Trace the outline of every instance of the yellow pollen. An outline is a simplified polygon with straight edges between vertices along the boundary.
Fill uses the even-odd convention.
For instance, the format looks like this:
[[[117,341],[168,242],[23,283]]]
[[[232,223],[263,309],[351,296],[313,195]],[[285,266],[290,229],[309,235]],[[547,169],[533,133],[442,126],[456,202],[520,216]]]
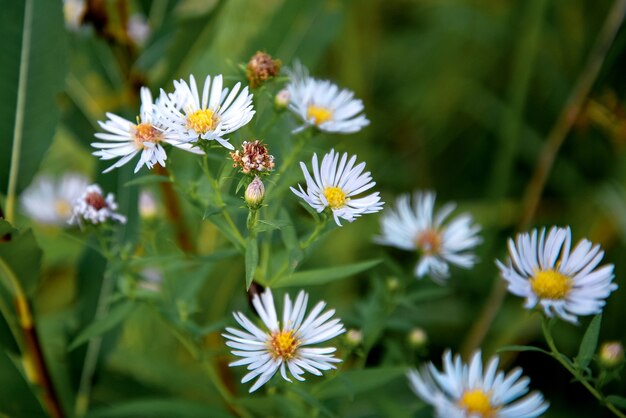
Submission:
[[[212,110],[206,109],[201,109],[194,112],[187,116],[187,128],[192,129],[197,133],[202,134],[215,130],[219,119]]]
[[[323,192],[325,197],[328,202],[329,206],[333,209],[338,209],[344,206],[348,200],[345,194],[341,188],[332,186],[333,187],[326,187]]]
[[[332,110],[323,107],[319,107],[314,105],[309,105],[307,111],[307,120],[313,119],[316,125],[320,125],[332,119],[333,114]]]
[[[57,200],[54,205],[55,209],[55,211],[59,216],[63,217],[67,217],[71,215],[72,211],[71,205],[66,201],[62,200]]]
[[[162,137],[162,133],[150,123],[140,123],[134,127],[134,133],[133,133],[135,144],[140,149],[145,147],[143,142],[157,143],[161,141]]]
[[[296,351],[301,342],[295,338],[293,329],[288,331],[279,331],[272,334],[269,347],[272,354],[275,358],[289,359],[293,358]]]
[[[465,409],[467,416],[473,416],[477,415],[483,418],[492,418],[496,416],[496,409],[491,404],[490,397],[483,391],[479,389],[465,391],[459,401],[459,406]]]
[[[530,281],[532,290],[539,298],[546,299],[563,299],[568,293],[571,287],[571,279],[563,274],[553,270],[547,270],[543,271],[538,271]]]
[[[417,249],[427,254],[435,254],[439,252],[441,245],[441,236],[439,232],[433,229],[429,229],[422,232],[416,237],[415,242]]]

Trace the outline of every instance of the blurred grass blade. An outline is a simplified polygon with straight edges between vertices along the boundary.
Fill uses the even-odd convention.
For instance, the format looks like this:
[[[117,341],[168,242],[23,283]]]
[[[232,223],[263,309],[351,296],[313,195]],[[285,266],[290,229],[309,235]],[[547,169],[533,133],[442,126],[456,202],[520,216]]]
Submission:
[[[576,364],[583,368],[587,367],[591,360],[596,350],[601,326],[602,316],[601,314],[595,316],[590,323],[583,337],[576,360]]]
[[[342,266],[297,272],[289,276],[282,276],[275,279],[271,285],[274,288],[289,286],[293,286],[316,285],[323,284],[340,279],[366,271],[379,264],[382,260],[376,259]]]
[[[253,280],[254,276],[258,263],[259,259],[258,245],[256,237],[252,236],[247,240],[245,258],[246,284],[246,290],[249,288]]]
[[[105,317],[92,323],[79,334],[70,345],[68,349],[70,351],[87,342],[92,338],[105,333],[120,323],[129,316],[136,306],[135,302],[127,300],[113,307]]]
[[[0,350],[0,388],[0,416],[38,418],[47,416],[40,403],[15,365],[3,350]]]
[[[55,95],[62,89],[66,70],[66,43],[61,1],[41,1],[29,0],[23,1],[0,0],[0,47],[4,56],[3,63],[0,67],[0,77],[3,81],[0,85],[0,136],[4,140],[11,138],[11,151],[5,149],[0,155],[0,183],[7,186],[6,192],[7,198],[7,218],[10,222],[14,217],[16,196],[32,179],[52,139],[59,116],[59,112],[55,103]]]
[[[407,370],[405,367],[389,367],[387,368],[378,368],[362,370],[349,371],[341,373],[332,380],[322,383],[314,395],[317,399],[342,398],[352,398],[356,395],[365,391],[381,387],[386,383],[390,381],[404,376]]]

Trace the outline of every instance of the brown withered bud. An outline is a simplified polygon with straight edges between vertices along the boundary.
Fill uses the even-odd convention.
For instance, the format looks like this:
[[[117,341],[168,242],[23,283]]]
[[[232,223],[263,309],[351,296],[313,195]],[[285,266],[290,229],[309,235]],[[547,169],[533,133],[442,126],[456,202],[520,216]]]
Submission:
[[[244,174],[252,174],[267,173],[273,170],[275,165],[273,156],[269,154],[268,149],[259,139],[251,142],[244,141],[242,145],[242,150],[238,150],[229,154],[233,160],[233,167],[240,167]]]
[[[246,69],[246,76],[252,89],[260,86],[264,82],[271,78],[275,77],[279,74],[282,62],[278,59],[274,60],[269,54],[259,51],[254,54],[248,63]]]

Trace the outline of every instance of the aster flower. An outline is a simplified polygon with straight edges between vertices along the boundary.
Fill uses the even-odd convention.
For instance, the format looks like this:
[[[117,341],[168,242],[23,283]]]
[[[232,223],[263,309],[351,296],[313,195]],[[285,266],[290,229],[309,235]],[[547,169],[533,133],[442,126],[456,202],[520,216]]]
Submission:
[[[116,212],[117,206],[114,195],[110,192],[105,198],[101,188],[96,183],[86,187],[86,188],[80,197],[75,200],[72,212],[72,216],[69,221],[72,224],[76,224],[81,225],[85,221],[92,224],[97,224],[106,222],[110,220],[118,222],[122,224],[126,222],[126,217]]]
[[[40,176],[21,194],[21,205],[23,210],[30,218],[43,225],[63,226],[67,226],[72,213],[72,206],[74,202],[83,192],[88,184],[88,180],[84,175],[73,173],[66,173],[60,179],[56,180],[49,176]]]
[[[348,154],[344,153],[339,161],[340,154],[332,150],[323,157],[321,165],[318,164],[318,156],[314,154],[312,160],[313,177],[312,178],[305,164],[300,162],[307,186],[306,193],[300,184],[297,189],[291,187],[292,192],[301,198],[318,212],[322,212],[325,208],[330,208],[336,223],[341,227],[340,218],[351,222],[361,215],[380,211],[384,202],[381,202],[378,192],[361,197],[356,196],[374,187],[376,183],[372,179],[370,172],[363,173],[366,164],[363,162],[355,166],[357,156],[352,156],[348,161]]]
[[[454,359],[448,350],[443,356],[444,364],[441,372],[431,363],[420,371],[413,370],[408,373],[409,383],[414,392],[426,402],[434,407],[437,418],[531,418],[538,417],[549,408],[540,392],[535,392],[521,398],[528,393],[529,378],[522,376],[522,370],[517,368],[507,374],[497,371],[499,360],[497,356],[492,357],[484,371],[480,351],[474,354],[469,364],[464,364],[458,354]]]
[[[285,293],[282,321],[282,325],[277,316],[271,290],[267,289],[261,296],[255,294],[252,301],[254,307],[267,329],[263,330],[252,323],[246,316],[239,312],[233,314],[237,322],[243,327],[244,331],[228,327],[223,335],[227,340],[226,345],[232,348],[232,354],[243,358],[230,364],[231,367],[246,365],[249,372],[242,379],[243,384],[257,377],[257,379],[248,392],[253,392],[267,382],[278,370],[283,379],[292,382],[287,373],[300,382],[306,379],[302,376],[306,371],[320,377],[323,371],[335,369],[334,363],[342,361],[331,355],[337,350],[333,347],[308,347],[331,339],[346,331],[339,319],[330,319],[334,314],[335,310],[322,311],[326,305],[324,301],[318,302],[305,319],[308,297],[307,293],[300,291],[293,305],[289,296]]]
[[[508,290],[515,295],[526,298],[525,307],[530,310],[539,304],[548,317],[555,315],[570,323],[577,323],[577,315],[593,315],[601,312],[607,297],[618,287],[613,281],[613,265],[609,264],[598,267],[604,254],[599,245],[594,245],[586,239],[581,240],[571,252],[571,231],[569,227],[565,228],[552,227],[546,238],[545,229],[538,233],[536,229],[529,233],[518,234],[515,242],[510,238],[508,243],[510,258],[507,264],[496,262],[503,279],[508,282]]]
[[[174,81],[175,91],[170,95],[161,90],[159,109],[165,119],[164,123],[170,128],[179,134],[182,140],[188,142],[194,142],[201,139],[214,140],[230,150],[235,148],[222,136],[235,131],[250,122],[255,113],[252,102],[253,95],[248,93],[248,87],[244,87],[240,92],[241,83],[237,83],[230,92],[228,88],[223,89],[222,75],[215,76],[212,80],[211,76],[207,76],[203,87],[201,100],[194,76],[191,74],[189,83],[183,80]]]
[[[242,172],[245,174],[254,174],[267,173],[273,170],[275,165],[273,156],[269,154],[268,148],[259,140],[249,142],[245,140],[242,145],[242,150],[239,150],[229,153],[233,161],[233,167],[240,167]]]
[[[399,197],[396,202],[395,210],[389,210],[384,213],[381,219],[382,236],[374,238],[377,243],[411,251],[418,250],[420,257],[415,269],[415,276],[420,278],[429,273],[435,281],[441,282],[449,276],[449,264],[468,269],[473,267],[476,262],[476,256],[469,251],[483,241],[478,235],[481,226],[474,224],[471,216],[464,213],[446,223],[446,219],[455,210],[455,203],[448,203],[435,212],[435,192],[418,192],[413,194],[413,206],[411,206],[410,195],[406,194]]]
[[[308,72],[301,64],[296,63],[295,68],[289,72],[290,82],[286,87],[290,100],[289,108],[303,120],[304,124],[295,130],[294,133],[298,132],[312,126],[322,131],[333,133],[341,133],[345,134],[357,132],[370,123],[362,112],[364,108],[362,101],[354,98],[354,93],[346,89],[339,89],[339,87],[327,80],[320,80],[309,77]]]
[[[107,113],[108,121],[98,123],[106,133],[96,133],[94,137],[108,142],[97,142],[90,144],[99,150],[92,153],[103,160],[120,159],[104,171],[104,174],[127,163],[140,152],[140,158],[135,168],[135,173],[145,164],[150,170],[156,163],[164,167],[167,156],[162,144],[166,143],[197,154],[204,154],[201,150],[193,148],[191,144],[179,141],[179,135],[162,124],[162,120],[157,113],[157,105],[153,104],[152,96],[148,88],[142,87],[140,92],[141,98],[140,116],[135,124],[112,113]]]

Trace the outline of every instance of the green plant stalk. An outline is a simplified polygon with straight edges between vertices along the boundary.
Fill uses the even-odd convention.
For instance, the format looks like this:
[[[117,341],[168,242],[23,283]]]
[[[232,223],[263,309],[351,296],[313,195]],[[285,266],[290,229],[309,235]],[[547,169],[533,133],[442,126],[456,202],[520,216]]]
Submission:
[[[24,116],[26,104],[26,92],[27,78],[29,67],[28,55],[30,54],[31,34],[31,24],[33,17],[33,0],[26,0],[25,4],[24,21],[22,39],[17,97],[15,121],[12,146],[11,161],[7,194],[6,209],[6,218],[8,222],[14,223],[17,182],[19,173],[20,160],[23,134]]]
[[[620,411],[611,403],[607,401],[604,395],[600,392],[575,368],[563,359],[563,355],[557,348],[551,333],[550,326],[546,317],[542,315],[542,329],[544,337],[551,351],[551,356],[573,375],[575,379],[581,383],[600,403],[609,409],[615,415],[621,418],[626,418],[626,415]]]

